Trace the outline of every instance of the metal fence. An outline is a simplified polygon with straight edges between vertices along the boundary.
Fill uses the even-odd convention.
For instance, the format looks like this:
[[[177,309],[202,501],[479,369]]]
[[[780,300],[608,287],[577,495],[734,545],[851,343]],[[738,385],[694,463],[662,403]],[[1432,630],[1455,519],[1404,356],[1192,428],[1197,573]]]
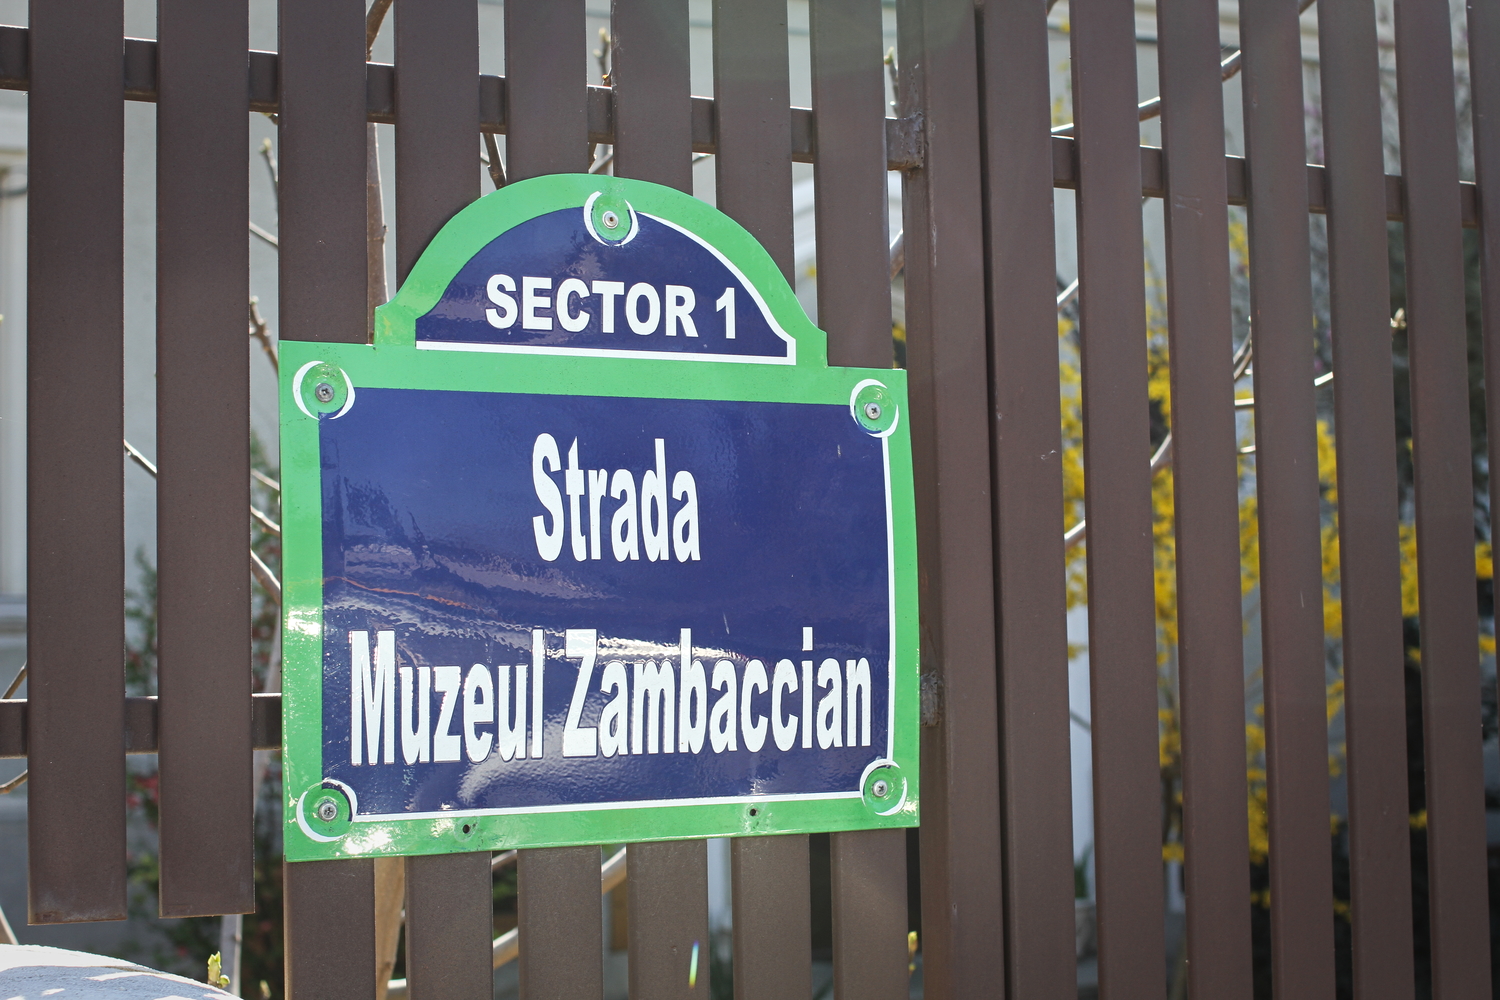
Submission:
[[[591,143],[613,143],[616,173],[691,190],[691,152],[716,153],[717,205],[753,233],[792,276],[792,161],[816,167],[817,306],[833,364],[891,364],[886,169],[903,170],[905,295],[922,570],[924,708],[920,892],[927,996],[1065,997],[1076,989],[1053,188],[1077,191],[1100,993],[1108,998],[1163,995],[1164,908],[1145,300],[1141,272],[1142,197],[1165,198],[1183,761],[1187,990],[1194,997],[1249,997],[1251,976],[1237,456],[1227,206],[1248,205],[1270,844],[1272,979],[1277,997],[1333,995],[1334,955],[1308,211],[1328,215],[1342,573],[1354,986],[1361,999],[1414,995],[1406,730],[1386,222],[1404,223],[1420,595],[1432,994],[1444,998],[1488,996],[1490,978],[1462,226],[1480,228],[1487,373],[1500,379],[1500,197],[1500,66],[1500,4],[1474,0],[1468,18],[1477,186],[1460,184],[1449,10],[1443,0],[1397,0],[1401,177],[1383,173],[1375,11],[1369,0],[1317,0],[1327,166],[1306,166],[1297,0],[1246,0],[1240,7],[1247,158],[1225,157],[1218,5],[1212,0],[1158,0],[1162,149],[1140,146],[1134,8],[1124,0],[1071,0],[1074,129],[1051,129],[1046,14],[1042,0],[900,0],[898,116],[887,118],[877,0],[811,0],[813,109],[790,109],[785,0],[714,0],[714,99],[689,96],[688,0],[614,0],[612,86],[585,86],[583,0],[508,0],[504,79],[479,75],[473,0],[397,0],[395,67],[367,64],[363,0],[281,0],[280,52],[248,58],[245,4],[158,0],[159,40],[121,44],[122,0],[34,1],[29,28],[0,28],[0,86],[30,90],[28,291],[29,699],[0,702],[0,754],[28,757],[31,921],[118,920],[127,907],[122,749],[159,755],[162,915],[207,915],[253,908],[251,751],[279,742],[279,701],[250,695],[248,601],[245,110],[279,115],[281,337],[362,343],[367,333],[366,122],[395,124],[398,278],[447,218],[478,195],[477,133],[504,133],[508,179],[587,168]],[[157,374],[160,697],[122,696],[122,97],[157,103]],[[907,839],[887,830],[832,836],[834,994],[847,1000],[907,996]],[[376,996],[375,863],[339,860],[286,866],[287,996],[299,1000]],[[807,996],[811,961],[807,837],[733,840],[734,988],[738,1000]],[[486,852],[406,860],[407,990],[417,1000],[487,996],[491,987],[491,859]],[[522,851],[519,860],[520,993],[528,1000],[600,996],[598,847]],[[706,997],[708,976],[689,982],[681,956],[707,935],[707,853],[703,841],[630,846],[630,989],[635,998]]]

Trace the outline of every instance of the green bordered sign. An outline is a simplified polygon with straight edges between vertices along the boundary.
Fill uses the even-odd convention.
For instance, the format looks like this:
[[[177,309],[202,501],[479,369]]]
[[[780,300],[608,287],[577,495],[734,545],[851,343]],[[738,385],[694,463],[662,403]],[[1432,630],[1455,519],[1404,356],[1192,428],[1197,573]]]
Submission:
[[[904,371],[828,367],[825,343],[764,248],[713,207],[664,186],[590,175],[554,175],[513,184],[465,208],[434,239],[393,302],[377,310],[374,345],[283,342],[281,398],[284,528],[286,857],[295,860],[910,826],[919,820],[917,613],[911,467]]]

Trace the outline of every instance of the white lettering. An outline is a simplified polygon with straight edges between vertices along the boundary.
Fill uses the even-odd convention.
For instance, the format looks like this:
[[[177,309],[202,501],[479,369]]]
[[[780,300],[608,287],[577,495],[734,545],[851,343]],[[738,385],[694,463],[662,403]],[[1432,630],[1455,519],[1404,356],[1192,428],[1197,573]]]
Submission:
[[[691,659],[691,629],[680,629],[679,664],[681,678],[680,718],[678,728],[678,748],[680,752],[700,753],[703,746],[708,718],[707,691],[705,669],[701,660]]]
[[[593,294],[601,296],[601,309],[602,333],[609,334],[615,332],[615,299],[624,294],[625,289],[624,282],[614,281],[594,280],[591,285]]]
[[[776,746],[783,751],[790,750],[795,741],[798,726],[795,714],[783,715],[782,691],[795,692],[798,687],[796,669],[792,661],[783,658],[775,666],[771,690],[772,694],[771,722]]]
[[[666,336],[676,336],[679,322],[684,334],[689,337],[698,338],[698,332],[691,315],[695,305],[695,293],[690,286],[667,284],[665,288],[666,294]]]
[[[628,693],[628,682],[624,663],[616,660],[606,664],[601,678],[600,691],[614,690],[614,694],[602,711],[598,731],[600,753],[606,758],[629,753],[627,737]]]
[[[488,279],[486,290],[489,301],[501,308],[486,308],[486,319],[494,328],[507,329],[515,323],[518,313],[516,300],[509,292],[513,293],[516,289],[515,281],[509,276],[504,274],[495,274]]]
[[[647,469],[642,478],[640,503],[641,525],[646,557],[649,561],[665,560],[668,555],[668,511],[666,499],[666,486],[667,478],[663,439],[657,438],[655,442],[655,470]]]
[[[756,717],[752,715],[752,702],[753,692],[757,690],[763,693],[768,690],[768,681],[764,664],[761,660],[753,659],[746,666],[741,694],[740,727],[743,733],[745,746],[749,752],[759,752],[764,745],[768,726],[768,719],[764,716]]]
[[[709,737],[712,750],[716,753],[737,751],[736,709],[738,705],[737,688],[737,676],[732,661],[720,658],[714,666],[712,690],[725,692],[715,700],[709,722]]]
[[[551,304],[550,296],[541,293],[550,291],[553,281],[549,278],[522,276],[522,328],[527,330],[550,331],[553,327],[552,316],[539,316],[536,310],[549,308]]]
[[[496,701],[498,712],[496,736],[496,750],[502,761],[526,758],[526,696],[528,668],[524,663],[514,666],[514,700],[512,700],[512,668],[504,665],[497,667],[497,686]]]
[[[725,339],[735,339],[736,333],[735,310],[735,288],[731,286],[726,288],[724,293],[715,303],[716,312],[725,312]]]
[[[861,657],[857,662],[852,659],[847,660],[846,675],[847,709],[847,746],[871,746],[871,681],[870,666],[867,659]],[[862,708],[862,724],[859,728],[860,741],[856,745],[856,710]]]
[[[401,692],[401,741],[403,758],[408,765],[430,760],[430,715],[431,667],[400,667],[399,671]],[[413,725],[414,708],[418,721]]]
[[[564,530],[562,497],[555,482],[547,473],[559,471],[561,464],[557,443],[550,434],[542,433],[535,441],[532,459],[532,470],[534,487],[537,497],[551,518],[551,530],[544,529],[545,518],[541,515],[533,516],[534,533],[539,555],[545,561],[556,561],[561,551]]]
[[[587,559],[586,540],[582,530],[580,503],[585,491],[585,475],[578,465],[578,440],[574,438],[568,453],[568,463],[565,475],[565,486],[569,501],[570,537],[573,556],[578,562]]]
[[[495,699],[489,670],[485,665],[476,663],[471,667],[465,680],[464,693],[463,732],[465,750],[470,761],[478,764],[487,758],[494,738],[492,733],[478,733],[476,726],[492,724],[495,718]],[[499,670],[508,676],[509,668],[502,666]]]
[[[609,470],[588,470],[589,530],[589,554],[591,560],[601,560],[600,524],[601,520],[601,502],[608,489]]]
[[[595,757],[598,752],[597,730],[592,727],[583,727],[579,724],[588,694],[596,657],[597,631],[593,629],[569,629],[564,632],[565,657],[581,659],[566,721],[563,738],[563,757]]]
[[[394,763],[396,699],[395,695],[394,630],[382,630],[377,632],[373,678],[371,672],[371,656],[368,631],[351,631],[349,635],[351,658],[351,739],[350,744],[351,764],[376,763],[382,737],[384,741],[384,763]],[[362,728],[368,738],[367,747],[368,757],[362,759]]]
[[[647,283],[642,282],[632,285],[626,297],[625,310],[627,321],[633,333],[640,335],[649,335],[656,332],[660,322],[661,304],[659,295],[655,288]],[[640,316],[639,307],[643,299],[647,305],[647,313],[644,319]]]
[[[462,740],[461,734],[451,733],[452,717],[457,706],[462,679],[462,669],[458,666],[438,666],[433,669],[434,691],[442,694],[438,717],[433,736],[433,761],[438,762],[455,762],[460,760]]]
[[[672,499],[684,499],[683,506],[675,513],[672,529],[674,554],[678,562],[699,561],[698,507],[695,480],[690,472],[684,470],[677,472],[673,480]]]
[[[570,332],[579,332],[587,326],[591,318],[591,313],[581,310],[574,315],[569,299],[574,296],[584,297],[589,295],[589,286],[584,282],[576,278],[568,278],[559,285],[555,298],[554,313],[563,329]]]
[[[674,740],[675,678],[670,661],[663,661],[659,666],[654,660],[635,664],[635,669],[631,731],[631,750],[633,754],[650,753],[672,753]]]
[[[842,675],[838,661],[828,657],[820,665],[817,676],[818,687],[831,689],[819,699],[816,725],[818,745],[820,749],[843,747],[842,730]]]
[[[543,756],[544,722],[543,691],[544,674],[546,654],[544,630],[540,629],[532,629],[532,724],[531,757],[540,760]]]
[[[637,503],[634,477],[628,470],[620,469],[614,473],[611,483],[611,497],[623,500],[612,517],[611,528],[612,551],[616,561],[638,560]]]

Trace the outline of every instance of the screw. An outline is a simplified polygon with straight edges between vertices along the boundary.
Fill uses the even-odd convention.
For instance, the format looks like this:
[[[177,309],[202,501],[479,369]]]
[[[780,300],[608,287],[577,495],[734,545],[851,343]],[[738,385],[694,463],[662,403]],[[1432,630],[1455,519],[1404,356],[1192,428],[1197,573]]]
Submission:
[[[883,411],[879,403],[871,401],[864,405],[864,413],[867,419],[871,421],[878,421],[881,417]]]
[[[316,811],[318,818],[325,822],[331,822],[337,818],[338,812],[338,808],[336,802],[331,798],[325,797],[317,804]]]
[[[883,799],[887,796],[889,789],[888,783],[883,779],[879,779],[872,785],[872,791],[875,797]]]
[[[334,397],[334,389],[329,383],[319,383],[315,388],[314,393],[318,401],[324,403],[328,403],[332,401]]]
[[[606,210],[602,215],[602,220],[605,227],[612,230],[618,227],[619,223],[619,217],[613,210]]]

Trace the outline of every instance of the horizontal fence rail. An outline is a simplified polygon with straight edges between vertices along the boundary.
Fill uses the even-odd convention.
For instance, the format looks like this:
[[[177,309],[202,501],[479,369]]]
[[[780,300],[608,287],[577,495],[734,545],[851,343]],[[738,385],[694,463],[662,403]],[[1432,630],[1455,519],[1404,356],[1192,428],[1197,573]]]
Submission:
[[[159,701],[156,696],[125,697],[125,754],[149,754],[158,752],[158,723]],[[255,750],[277,750],[281,748],[282,725],[280,693],[256,693],[251,696],[251,736]],[[25,758],[28,750],[28,703],[26,699],[0,700],[0,759]]]
[[[157,101],[157,42],[146,39],[124,38],[124,99],[150,103]],[[887,170],[912,170],[923,166],[925,142],[920,119],[915,117],[885,118]],[[252,50],[247,53],[250,83],[249,111],[270,114],[280,112],[278,53]],[[26,91],[29,87],[28,28],[0,25],[0,89]],[[366,64],[367,122],[396,125],[394,65],[373,62]],[[478,79],[480,92],[478,132],[508,134],[506,77],[482,73]],[[589,84],[587,91],[588,142],[613,145],[615,138],[613,89]],[[696,153],[718,153],[718,128],[714,98],[691,97],[691,150]],[[791,162],[816,163],[814,110],[790,106]],[[1053,135],[1052,142],[1052,179],[1054,188],[1077,189],[1075,138]],[[1166,189],[1162,149],[1144,145],[1140,148],[1143,197],[1165,198]],[[1226,155],[1228,203],[1237,207],[1248,204],[1245,157]],[[1308,210],[1316,215],[1328,213],[1326,167],[1308,163]],[[1400,175],[1385,175],[1386,221],[1403,222],[1406,202]],[[1477,186],[1474,182],[1459,182],[1463,227],[1479,228]]]

